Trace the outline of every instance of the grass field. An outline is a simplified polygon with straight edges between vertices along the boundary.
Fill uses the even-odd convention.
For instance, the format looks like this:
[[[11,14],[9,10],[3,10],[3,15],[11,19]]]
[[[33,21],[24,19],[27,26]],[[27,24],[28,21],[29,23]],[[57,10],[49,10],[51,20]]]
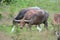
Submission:
[[[7,5],[4,3],[0,5],[0,15],[1,13],[0,18],[0,40],[13,40],[11,39],[16,40],[56,40],[57,39],[55,35],[53,33],[52,25],[51,24],[51,20],[53,16],[54,13],[60,13],[60,0],[14,0],[17,2],[13,3],[12,3],[8,5]],[[12,28],[12,21],[13,19],[18,13],[22,8],[33,7],[33,6],[37,6],[44,10],[46,10],[49,14],[48,25],[48,29],[50,30],[47,31],[44,29],[43,24],[41,25],[42,31],[40,32],[39,33],[35,27],[32,27],[32,31],[26,31],[25,27],[23,30],[20,30],[19,27],[16,33],[16,29],[13,33],[10,33],[10,32]],[[8,38],[10,39],[7,39]]]
[[[16,27],[14,32],[12,34],[11,31],[12,27],[10,26],[11,27],[7,26],[8,27],[4,26],[1,26],[0,29],[1,32],[0,33],[3,32],[3,34],[0,34],[0,40],[1,40],[2,36],[3,35],[4,35],[2,40],[5,40],[3,39],[7,40],[8,37],[9,39],[10,40],[56,40],[57,39],[55,35],[53,33],[52,26],[50,27],[49,25],[49,30],[48,31],[44,29],[46,28],[43,27],[43,25],[41,25],[42,31],[40,32],[37,31],[36,27],[33,26],[32,29],[32,31],[26,31],[26,28],[23,28],[22,30],[18,27],[19,28]]]

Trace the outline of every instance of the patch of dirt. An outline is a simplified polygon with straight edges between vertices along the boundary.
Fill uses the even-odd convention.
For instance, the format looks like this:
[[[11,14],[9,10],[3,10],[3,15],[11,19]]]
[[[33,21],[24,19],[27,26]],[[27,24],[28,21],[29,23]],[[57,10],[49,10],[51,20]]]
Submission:
[[[13,40],[11,37],[7,35],[0,31],[0,40]]]

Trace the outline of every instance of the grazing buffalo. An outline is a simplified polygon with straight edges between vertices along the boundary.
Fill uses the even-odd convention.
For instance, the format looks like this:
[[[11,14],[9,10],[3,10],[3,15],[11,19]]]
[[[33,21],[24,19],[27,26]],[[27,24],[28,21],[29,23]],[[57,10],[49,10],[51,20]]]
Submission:
[[[43,10],[39,9],[41,10],[37,10],[29,9],[31,10],[27,11],[23,18],[20,20],[14,20],[16,21],[20,21],[20,28],[22,29],[24,26],[26,22],[31,29],[31,25],[38,25],[36,26],[40,27],[40,24],[43,23],[47,30],[48,25],[47,20],[49,15],[48,14],[48,13]],[[39,29],[39,31],[40,31],[40,30]]]
[[[54,27],[54,32],[55,30],[56,32],[55,27],[58,26],[58,31],[59,31],[60,19],[60,14],[55,13],[52,20],[52,24]]]
[[[14,28],[13,26],[12,30],[13,33],[15,26],[14,25],[16,25],[16,23],[21,23],[18,21],[14,21],[17,20],[21,20],[23,18],[27,11],[31,9],[36,10],[40,10],[40,8],[38,7],[28,7],[30,8],[25,8],[21,10],[17,16],[13,19],[13,23]],[[37,26],[37,28],[38,28],[38,27]]]
[[[48,16],[49,16],[47,12],[38,8],[26,8],[28,9],[25,13],[22,19],[20,20],[18,20],[14,19],[15,22],[20,22],[20,28],[22,29],[23,28],[25,24],[29,24],[28,25],[31,30],[31,25],[37,25],[38,27],[36,28],[40,31],[41,31],[39,27],[41,26],[39,25],[43,23],[47,30],[48,25],[47,20],[48,20]]]

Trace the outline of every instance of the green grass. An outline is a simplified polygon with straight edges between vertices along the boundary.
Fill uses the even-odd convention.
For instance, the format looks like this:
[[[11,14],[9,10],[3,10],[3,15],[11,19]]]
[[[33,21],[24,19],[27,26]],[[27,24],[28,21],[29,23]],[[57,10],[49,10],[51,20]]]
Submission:
[[[6,26],[4,25],[0,25],[0,31],[2,31],[6,33],[10,33],[12,27],[11,26],[11,25]]]
[[[29,31],[27,31],[25,27],[21,30],[20,27],[16,27],[14,32],[12,33],[10,33],[12,28],[12,25],[4,26],[6,25],[0,25],[0,31],[5,32],[3,33],[7,33],[7,35],[11,35],[9,36],[13,37],[14,40],[16,39],[19,40],[17,39],[22,40],[56,40],[56,36],[54,35],[52,30],[50,30],[52,26],[47,27],[50,29],[47,31],[43,29],[46,29],[42,26],[44,25],[41,25],[42,29],[42,31],[40,32],[37,31],[36,27],[33,26],[32,29],[32,31],[27,30]]]
[[[52,25],[51,25],[51,19],[52,19],[53,15],[56,11],[58,13],[60,12],[60,1],[59,0],[15,0],[16,2],[10,3],[9,5],[7,5],[4,3],[0,5],[0,12],[2,14],[3,17],[5,15],[5,17],[4,17],[5,19],[8,19],[9,21],[12,21],[13,17],[15,17],[15,16],[22,8],[32,7],[32,6],[37,6],[40,7],[42,9],[46,10],[49,14],[50,16],[48,20],[48,24],[50,25],[48,26],[49,32],[45,32],[43,25],[40,26],[42,27],[43,31],[42,32],[38,32],[37,29],[35,27],[32,27],[32,29],[33,31],[31,32],[31,31],[26,31],[26,28],[23,29],[22,32],[18,26],[17,32],[16,32],[16,28],[15,28],[15,33],[12,33],[14,37],[15,35],[19,35],[19,38],[20,40],[56,40],[56,36],[55,36],[52,34]],[[3,31],[5,33],[9,34],[12,28],[12,25],[10,25],[10,22],[8,22],[9,23],[9,25],[4,25],[4,23],[3,24],[0,24],[0,31]],[[8,18],[11,18],[11,20],[9,19]],[[7,16],[9,17],[7,18]],[[6,20],[5,22],[7,22]],[[5,13],[5,12],[7,12]],[[9,14],[7,15],[7,14]],[[3,20],[3,18],[2,19]],[[11,35],[11,34],[10,34]],[[47,36],[48,35],[48,36]],[[15,38],[16,38],[16,37]]]

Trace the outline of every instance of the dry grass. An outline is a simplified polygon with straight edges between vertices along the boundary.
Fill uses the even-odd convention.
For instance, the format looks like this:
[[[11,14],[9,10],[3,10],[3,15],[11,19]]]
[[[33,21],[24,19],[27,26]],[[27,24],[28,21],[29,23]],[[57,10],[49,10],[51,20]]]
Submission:
[[[51,32],[45,31],[40,32],[36,31],[23,31],[25,32],[21,32],[14,36],[16,40],[56,40],[55,34],[54,36]]]

